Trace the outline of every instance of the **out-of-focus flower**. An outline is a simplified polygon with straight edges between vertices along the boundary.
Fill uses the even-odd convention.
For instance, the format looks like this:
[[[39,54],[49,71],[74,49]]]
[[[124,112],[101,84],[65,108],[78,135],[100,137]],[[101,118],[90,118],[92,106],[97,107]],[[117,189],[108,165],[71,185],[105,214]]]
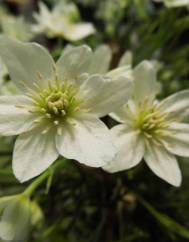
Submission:
[[[16,17],[12,15],[5,13],[7,12],[2,12],[0,18],[1,35],[3,35],[2,34],[15,39],[23,41],[28,41],[32,39],[34,35],[31,30],[31,26],[22,16]]]
[[[1,217],[0,222],[0,237],[3,241],[18,242],[25,241],[28,233],[30,229],[31,225],[38,223],[42,218],[42,214],[38,211],[41,211],[39,207],[35,202],[31,201],[28,197],[23,194],[18,194],[20,195],[9,196],[0,198],[0,213]]]
[[[37,13],[36,12],[34,16],[37,22],[38,23],[33,26],[33,31],[37,33],[42,33],[46,34],[49,38],[56,37],[61,37],[66,39],[70,41],[75,41],[80,40],[92,34],[94,34],[95,30],[94,26],[90,23],[80,22],[79,19],[79,12],[75,4],[71,3],[67,3],[66,1],[60,1],[59,3],[55,5],[52,11],[49,11],[49,10],[46,5],[42,2],[40,2],[39,7],[39,14]]]
[[[131,168],[137,165],[143,158],[152,171],[158,176],[174,186],[179,186],[181,182],[181,174],[175,155],[189,157],[189,125],[181,121],[188,113],[184,111],[189,108],[189,90],[179,92],[171,96],[160,102],[155,99],[155,97],[159,90],[159,86],[156,81],[156,72],[153,66],[150,62],[144,61],[134,69],[134,90],[132,98],[120,110],[110,116],[122,124],[116,126],[111,129],[112,137],[119,152],[113,162],[107,165],[104,169],[110,172],[115,172]]]
[[[7,96],[0,96],[0,134],[5,136],[16,135],[20,134],[15,145],[13,157],[13,168],[15,176],[22,182],[34,177],[38,175],[50,166],[57,158],[60,154],[69,159],[74,159],[92,167],[100,167],[111,161],[115,155],[115,149],[112,143],[108,128],[105,125],[99,118],[118,109],[130,96],[132,88],[132,83],[125,75],[113,73],[103,74],[107,67],[109,61],[109,57],[104,55],[107,51],[105,47],[101,47],[100,52],[97,49],[93,54],[90,48],[86,46],[72,47],[66,49],[56,64],[47,51],[40,45],[33,43],[23,43],[4,37],[0,38],[0,54],[8,69],[12,79],[23,92],[22,95]]]
[[[170,7],[176,7],[189,6],[189,0],[153,0],[156,2],[164,2],[165,6]]]

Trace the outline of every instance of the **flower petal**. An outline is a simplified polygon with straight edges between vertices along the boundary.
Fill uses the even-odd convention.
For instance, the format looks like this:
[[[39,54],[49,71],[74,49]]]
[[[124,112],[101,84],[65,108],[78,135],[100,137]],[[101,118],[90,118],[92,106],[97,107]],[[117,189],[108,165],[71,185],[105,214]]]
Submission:
[[[106,77],[103,77],[99,75],[93,75],[81,85],[80,90],[81,90],[81,94],[84,100],[85,100],[84,107],[88,109],[93,113],[99,116],[100,117],[104,116],[114,111],[127,102],[132,92],[132,82],[128,79],[126,77],[120,76],[114,79]]]
[[[130,129],[125,125],[118,125],[111,129],[111,131],[112,137],[115,145],[118,151],[116,156],[114,160],[109,164],[107,166],[103,167],[103,169],[109,172],[115,172],[123,170],[129,169],[137,165],[142,159],[144,154],[145,146],[144,142],[142,138],[138,133],[139,132]]]
[[[112,55],[111,50],[108,45],[102,45],[98,47],[94,52],[91,59],[91,63],[89,69],[89,73],[92,74],[104,74],[108,71]]]
[[[90,60],[92,53],[91,49],[88,46],[84,45],[82,46],[69,48],[65,51],[63,53],[57,62],[57,69],[59,76],[59,77],[63,82],[64,80],[71,81],[76,81],[79,77],[82,74],[86,72],[87,72],[88,64],[88,63]]]
[[[16,141],[13,154],[13,171],[16,177],[20,182],[24,182],[38,175],[47,169],[58,157],[58,152],[55,145],[54,130],[50,130],[47,134],[42,134],[43,129],[40,127],[19,136]]]
[[[0,135],[6,136],[17,135],[26,131],[30,130],[33,126],[33,121],[38,117],[29,112],[26,108],[19,107],[16,105],[25,105],[29,107],[31,107],[32,103],[30,99],[23,95],[18,95],[12,96],[7,95],[3,96],[0,96]]]
[[[133,53],[130,51],[126,51],[121,58],[119,63],[119,67],[126,66],[132,66],[133,62]]]
[[[134,77],[134,98],[138,101],[143,101],[145,97],[151,98],[152,100],[159,91],[159,85],[156,80],[156,70],[153,66],[149,61],[143,61],[135,68],[133,73]]]
[[[170,132],[169,136],[165,137],[164,138],[162,142],[168,151],[176,155],[182,156],[185,157],[189,157],[189,124],[181,123],[171,123],[169,129]]]
[[[52,79],[53,75],[53,68],[54,62],[52,58],[46,50],[41,46],[35,43],[24,43],[11,39],[7,37],[0,37],[0,54],[9,71],[10,75],[12,79],[20,88],[25,89],[26,85],[32,88],[34,83],[45,86],[47,85],[47,80]]]
[[[131,98],[128,102],[115,112],[114,113],[110,113],[110,117],[111,117],[118,122],[127,124],[131,124],[132,127],[133,123],[133,114],[137,112],[137,107],[135,103]]]
[[[182,119],[186,116],[188,116],[189,104],[189,90],[185,90],[176,93],[168,97],[162,101],[159,105],[160,110],[161,110],[164,112],[171,112],[172,114],[173,115],[180,119]]]
[[[107,76],[112,78],[116,78],[120,76],[123,76],[132,80],[133,80],[133,72],[130,65],[125,65],[120,67],[119,67],[112,70],[107,73]]]
[[[166,149],[162,146],[158,146],[154,144],[148,144],[147,147],[146,154],[145,152],[144,158],[147,164],[152,171],[158,176],[169,183],[177,187],[181,185],[181,182],[182,178],[180,169],[177,161],[174,155],[173,155],[166,151]]]
[[[64,27],[66,27],[63,34],[66,39],[72,41],[77,41],[82,39],[90,35],[95,33],[95,29],[93,25],[90,23],[78,23],[76,24],[67,24],[69,25]]]
[[[185,6],[189,5],[189,0],[164,0],[164,2],[167,8],[168,7],[178,7]]]
[[[92,115],[88,114],[83,114],[83,115],[74,120],[73,124],[64,125],[62,135],[57,135],[56,140],[56,145],[58,150],[61,155],[69,159],[74,159],[79,161],[79,162],[92,167],[100,167],[108,163],[114,158],[115,154],[115,149],[111,141],[111,137],[108,129],[103,122],[98,119]]]

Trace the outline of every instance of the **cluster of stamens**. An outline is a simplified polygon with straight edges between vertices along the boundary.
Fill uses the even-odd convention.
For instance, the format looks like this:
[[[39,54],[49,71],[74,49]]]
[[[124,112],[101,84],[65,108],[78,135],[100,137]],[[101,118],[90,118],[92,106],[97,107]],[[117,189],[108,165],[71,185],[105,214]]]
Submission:
[[[34,103],[35,103],[35,108],[31,111],[37,113],[42,113],[48,119],[54,122],[55,125],[57,125],[67,117],[69,116],[69,117],[75,112],[79,110],[79,108],[81,101],[77,100],[76,96],[77,94],[77,90],[71,85],[66,84],[60,85],[56,83],[56,84],[53,85],[49,84],[48,87],[36,95],[32,95],[31,97]]]
[[[147,101],[143,101],[145,102],[139,104],[137,108],[137,114],[135,120],[136,127],[145,137],[149,139],[153,138],[157,139],[167,134],[167,129],[169,126],[168,122],[169,120],[169,114],[167,113],[163,113],[159,110],[158,105],[153,103],[148,103]]]

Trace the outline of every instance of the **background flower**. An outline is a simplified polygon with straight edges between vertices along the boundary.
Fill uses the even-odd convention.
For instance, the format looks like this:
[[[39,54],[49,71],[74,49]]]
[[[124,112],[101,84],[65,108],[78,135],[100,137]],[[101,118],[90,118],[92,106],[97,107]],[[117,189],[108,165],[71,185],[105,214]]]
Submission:
[[[53,37],[61,37],[71,41],[77,41],[86,37],[92,34],[94,34],[95,30],[95,29],[91,23],[89,23],[79,22],[79,12],[76,6],[72,3],[68,3],[65,1],[60,1],[54,7],[52,11],[49,11],[49,10],[46,5],[42,2],[40,2],[39,7],[39,14],[37,13],[36,12],[34,16],[37,22],[37,24],[33,26],[33,31],[37,33],[43,33],[52,38]]]

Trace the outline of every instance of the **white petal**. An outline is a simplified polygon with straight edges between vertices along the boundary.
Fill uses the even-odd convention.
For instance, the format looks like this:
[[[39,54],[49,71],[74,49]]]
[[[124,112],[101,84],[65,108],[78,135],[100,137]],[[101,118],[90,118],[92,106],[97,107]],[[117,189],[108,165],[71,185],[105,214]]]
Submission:
[[[89,69],[89,73],[94,74],[99,74],[104,73],[104,74],[108,71],[112,55],[111,50],[108,45],[102,45],[97,48],[92,56],[91,64],[90,65]]]
[[[16,177],[20,182],[24,182],[38,175],[44,171],[56,160],[58,156],[58,152],[55,145],[55,137],[54,130],[49,131],[47,134],[42,134],[43,129],[40,127],[19,136],[16,141],[13,154],[13,171]]]
[[[128,125],[128,123],[132,125],[133,123],[134,114],[137,112],[137,107],[134,101],[135,100],[130,99],[128,102],[115,112],[110,114],[111,117],[118,122],[123,123],[127,123]]]
[[[166,151],[166,149],[162,146],[158,146],[154,144],[151,144],[147,146],[146,154],[145,152],[144,158],[147,164],[152,171],[158,176],[169,183],[177,187],[181,185],[181,179],[182,181],[181,172],[178,163],[174,155],[173,155]]]
[[[0,55],[3,61],[6,65],[9,71],[11,77],[14,82],[22,89],[26,86],[33,87],[33,83],[40,85],[47,86],[47,80],[51,80],[54,74],[53,69],[54,62],[52,58],[46,50],[41,46],[35,43],[24,43],[5,37],[0,37]],[[43,77],[39,81],[39,73]]]
[[[114,160],[109,164],[102,168],[109,172],[115,172],[123,170],[129,169],[137,165],[142,159],[144,154],[145,146],[144,142],[142,138],[138,133],[139,132],[130,129],[125,125],[118,125],[111,129],[111,131],[112,137],[115,145],[118,151],[116,156]]]
[[[148,61],[142,61],[134,70],[134,98],[138,101],[143,101],[145,97],[147,97],[152,100],[159,91],[159,86],[156,80],[156,70],[152,64]]]
[[[88,63],[90,60],[92,53],[91,49],[87,46],[84,45],[79,47],[74,47],[70,48],[63,52],[62,56],[61,56],[57,62],[57,69],[59,76],[60,79],[64,81],[65,80],[70,81],[70,80],[74,81],[75,80],[76,81],[81,74],[85,73],[87,69]]]
[[[133,55],[131,51],[126,51],[121,58],[119,63],[119,67],[124,66],[132,66],[133,60]]]
[[[109,113],[114,111],[119,108],[124,104],[125,104],[131,95],[132,91],[132,82],[128,79],[126,77],[120,76],[116,78],[112,79],[113,78],[106,78],[99,75],[93,75],[87,80],[86,80],[80,88],[83,99],[85,100],[84,107],[90,109],[91,112],[96,114],[100,117],[107,115]]]
[[[132,80],[133,80],[133,71],[131,70],[131,66],[129,65],[125,65],[120,67],[119,67],[112,70],[107,73],[107,76],[112,78],[116,78],[120,76],[123,76]]]
[[[72,41],[77,41],[82,39],[90,35],[95,33],[95,29],[93,25],[90,23],[78,23],[76,24],[69,24],[65,29],[63,34],[66,39]]]
[[[166,6],[169,7],[178,7],[185,6],[189,5],[189,0],[166,0],[164,1]]]
[[[115,149],[111,141],[110,133],[108,129],[105,124],[92,115],[86,114],[75,119],[73,124],[68,124],[64,126],[62,135],[57,135],[56,140],[57,149],[61,155],[69,159],[74,159],[79,161],[79,162],[92,167],[100,167],[108,163],[114,158],[115,154]]]
[[[25,108],[17,107],[17,105],[25,105],[29,107],[31,107],[32,103],[29,98],[23,95],[19,95],[11,96],[5,95],[7,96],[0,96],[0,134],[4,136],[15,135],[22,133],[29,130],[33,127],[33,122],[37,117],[38,116],[32,114]]]
[[[160,110],[161,110],[164,112],[171,112],[177,117],[175,118],[181,119],[188,115],[189,103],[189,90],[185,90],[176,93],[163,100],[159,105]]]
[[[165,147],[172,153],[180,156],[189,157],[189,124],[181,123],[172,123],[171,125],[170,123],[169,131],[170,135],[168,137],[164,137],[163,141],[162,141]]]

